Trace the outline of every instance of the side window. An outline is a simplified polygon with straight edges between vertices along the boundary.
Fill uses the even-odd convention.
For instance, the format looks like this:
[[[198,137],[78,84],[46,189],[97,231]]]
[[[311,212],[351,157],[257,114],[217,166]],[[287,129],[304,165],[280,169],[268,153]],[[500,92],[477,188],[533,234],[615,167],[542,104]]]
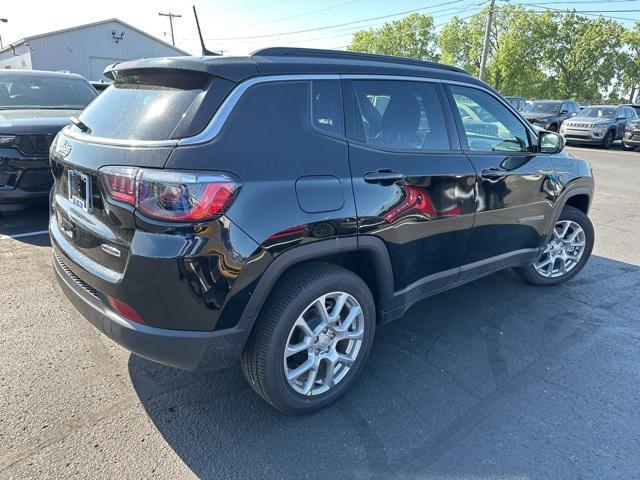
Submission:
[[[356,102],[356,128],[359,132],[357,139],[377,147],[405,150],[450,150],[449,137],[436,85],[426,82],[371,80],[354,80],[353,89]]]
[[[311,96],[312,106],[311,110],[313,127],[325,131],[331,134],[340,136],[344,135],[344,127],[340,86],[339,81],[335,80],[319,80],[311,82]]]
[[[460,114],[470,151],[500,151],[523,152],[531,150],[526,128],[507,108],[491,95],[475,88],[451,85],[450,89]]]
[[[562,103],[560,108],[560,112],[570,112],[569,104],[565,103]]]

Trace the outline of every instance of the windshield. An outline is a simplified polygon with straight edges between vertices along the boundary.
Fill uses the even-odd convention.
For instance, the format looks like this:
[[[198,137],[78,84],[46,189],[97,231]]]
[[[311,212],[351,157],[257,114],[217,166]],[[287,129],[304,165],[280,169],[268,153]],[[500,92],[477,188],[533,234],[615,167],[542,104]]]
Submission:
[[[529,102],[525,107],[524,112],[532,114],[557,114],[559,111],[562,102]]]
[[[589,107],[584,109],[579,112],[578,116],[582,117],[601,118],[614,118],[616,113],[617,109],[616,107]]]
[[[58,109],[83,110],[96,96],[95,92],[86,81],[78,78],[47,77],[23,76],[12,75],[0,77],[0,109]]]

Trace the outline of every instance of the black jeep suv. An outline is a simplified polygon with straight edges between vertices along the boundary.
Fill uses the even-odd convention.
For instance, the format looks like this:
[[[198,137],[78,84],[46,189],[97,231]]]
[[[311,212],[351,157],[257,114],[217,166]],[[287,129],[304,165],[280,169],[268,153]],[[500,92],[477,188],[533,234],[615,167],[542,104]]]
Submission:
[[[64,293],[92,324],[123,346],[148,359],[186,369],[223,366],[241,359],[244,372],[255,392],[285,412],[303,412],[323,407],[345,392],[363,368],[378,325],[402,316],[409,306],[426,297],[508,267],[516,267],[525,279],[536,285],[555,285],[576,276],[590,256],[595,232],[587,216],[594,186],[589,163],[562,152],[562,138],[553,132],[537,132],[493,89],[461,70],[437,64],[390,57],[330,51],[276,48],[259,51],[248,57],[174,58],[127,62],[112,67],[113,84],[83,112],[78,122],[59,133],[50,153],[55,185],[52,193],[50,226],[55,270]],[[478,130],[474,115],[492,127]],[[472,112],[466,123],[460,110]]]
[[[70,123],[70,116],[77,115],[97,94],[88,81],[79,75],[53,72],[20,70],[22,71],[0,71],[0,212],[24,209],[30,202],[39,201],[45,206],[53,181],[49,164],[49,148],[54,137],[63,127]]]

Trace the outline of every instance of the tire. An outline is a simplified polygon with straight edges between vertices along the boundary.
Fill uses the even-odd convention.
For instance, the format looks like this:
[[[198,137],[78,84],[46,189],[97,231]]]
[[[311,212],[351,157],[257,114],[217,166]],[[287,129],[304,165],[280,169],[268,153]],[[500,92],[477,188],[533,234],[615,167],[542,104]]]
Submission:
[[[605,149],[610,149],[612,146],[615,139],[615,135],[614,131],[610,130],[604,135],[601,145],[601,147]]]
[[[282,278],[273,290],[263,308],[242,354],[241,363],[244,374],[252,388],[265,400],[280,411],[289,414],[301,414],[321,409],[336,400],[355,382],[367,359],[375,335],[376,315],[374,299],[365,282],[351,271],[332,264],[313,262],[295,267]],[[342,322],[324,329],[314,323],[320,320],[320,305],[330,305],[324,312],[333,317],[338,297],[346,299],[338,315]],[[286,378],[303,368],[309,362],[316,362],[317,366],[293,380]],[[347,352],[342,352],[343,357],[354,362],[349,365],[335,360],[339,350],[352,347],[350,360]],[[308,347],[291,356],[285,356],[286,347],[302,345],[308,342]],[[339,330],[351,312],[355,312],[353,323],[344,330]],[[327,380],[332,359],[334,362],[336,375]],[[346,335],[361,336],[361,340],[339,339]],[[304,325],[309,328],[303,329],[298,325]],[[327,300],[318,301],[326,295]],[[294,336],[301,337],[294,341]]]
[[[578,247],[572,247],[567,250],[562,250],[557,254],[553,251],[548,251],[554,242],[558,243],[556,234],[552,235],[549,241],[545,247],[545,251],[537,261],[524,267],[517,268],[516,272],[528,282],[534,285],[549,286],[561,284],[575,277],[583,268],[590,256],[593,248],[595,235],[593,226],[589,218],[579,209],[569,206],[565,206],[557,222],[554,226],[554,232],[572,222],[580,227],[584,236],[584,247],[580,252],[578,261],[563,260],[563,256],[569,252],[575,257]],[[565,263],[566,273],[556,272],[555,277],[552,270]],[[564,237],[569,237],[578,230],[571,226]],[[547,261],[552,261],[551,266],[540,267]],[[583,242],[576,241],[576,245]],[[556,255],[555,260],[552,254]]]
[[[631,145],[629,146],[627,145],[623,142],[622,144],[623,150],[628,151],[633,151],[635,150],[635,146]]]

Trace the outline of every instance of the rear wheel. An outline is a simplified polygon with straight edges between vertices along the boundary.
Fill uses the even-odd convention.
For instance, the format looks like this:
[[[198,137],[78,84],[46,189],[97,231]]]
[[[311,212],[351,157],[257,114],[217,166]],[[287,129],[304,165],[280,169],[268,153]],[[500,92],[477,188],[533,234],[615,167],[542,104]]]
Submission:
[[[339,398],[355,381],[365,362],[370,350],[375,330],[375,311],[373,298],[365,282],[352,272],[331,264],[311,263],[296,268],[287,274],[274,290],[264,307],[242,356],[243,371],[252,388],[271,405],[286,413],[304,413],[322,408]]]
[[[567,205],[562,212],[547,243],[543,252],[538,260],[532,264],[515,270],[528,282],[537,285],[556,285],[564,282],[572,278],[579,273],[586,263],[592,252],[594,241],[594,231],[591,221],[582,211]]]

